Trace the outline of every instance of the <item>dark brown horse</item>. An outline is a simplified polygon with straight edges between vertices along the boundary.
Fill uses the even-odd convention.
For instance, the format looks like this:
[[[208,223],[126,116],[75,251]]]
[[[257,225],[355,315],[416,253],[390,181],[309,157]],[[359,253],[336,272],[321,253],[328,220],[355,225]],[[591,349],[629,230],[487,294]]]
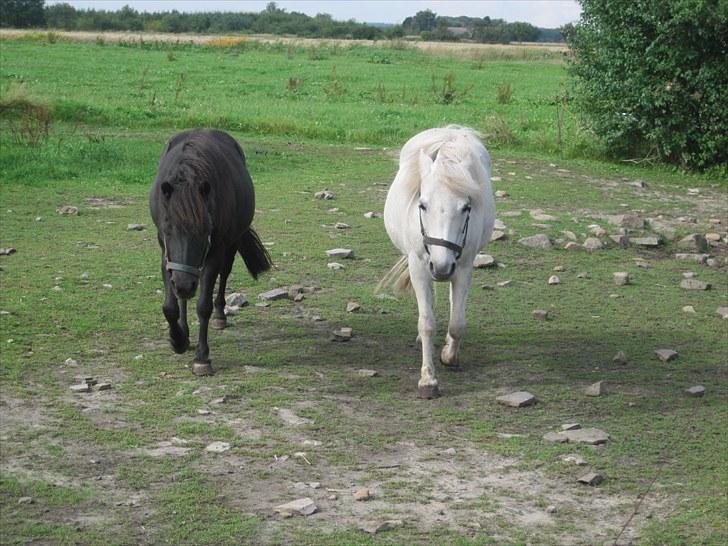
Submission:
[[[240,253],[249,272],[254,278],[271,267],[270,257],[251,226],[255,208],[254,190],[241,147],[231,136],[221,131],[197,129],[177,134],[169,141],[162,154],[157,174],[150,192],[150,212],[158,231],[158,240],[162,253],[162,274],[165,290],[163,312],[169,324],[171,346],[176,353],[184,353],[189,347],[189,330],[187,322],[187,301],[194,296],[199,283],[200,293],[197,303],[197,313],[199,320],[199,336],[193,367],[194,374],[207,375],[214,373],[211,364],[207,337],[209,320],[213,310],[213,291],[218,274],[220,279],[218,294],[214,301],[213,328],[222,329],[227,325],[224,311],[226,282],[232,268],[236,252]]]

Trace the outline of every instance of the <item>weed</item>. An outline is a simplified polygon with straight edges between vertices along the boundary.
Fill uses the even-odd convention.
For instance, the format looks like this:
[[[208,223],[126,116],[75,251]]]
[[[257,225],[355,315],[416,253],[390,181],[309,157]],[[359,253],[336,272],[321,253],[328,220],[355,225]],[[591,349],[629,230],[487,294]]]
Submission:
[[[503,145],[513,145],[517,141],[515,135],[509,127],[507,121],[501,117],[491,117],[486,124],[485,136],[488,144]]]
[[[384,104],[392,103],[394,99],[392,94],[388,92],[385,86],[380,82],[375,89],[375,92],[380,102]],[[404,87],[403,90],[404,93]]]
[[[512,94],[513,90],[510,82],[506,82],[498,87],[497,96],[497,102],[500,104],[509,104],[512,99]]]
[[[186,73],[178,73],[176,80],[175,96],[174,100],[176,104],[183,89],[184,83],[186,79]]]
[[[218,48],[231,48],[239,46],[247,41],[245,37],[222,37],[209,40],[205,43],[205,47]]]
[[[46,39],[48,43],[53,44],[57,42],[59,38],[59,34],[55,32],[49,31],[46,35]]]
[[[302,80],[298,78],[293,77],[289,77],[287,83],[287,89],[289,92],[296,93],[299,91],[302,84]]]
[[[474,85],[471,84],[460,89],[456,89],[455,82],[456,77],[454,72],[448,72],[443,78],[442,85],[438,86],[435,74],[432,75],[432,85],[431,89],[436,101],[440,104],[452,104],[457,102],[467,95]]]
[[[97,35],[95,39],[95,42],[97,46],[104,46],[106,42],[105,43],[105,38],[101,35]]]
[[[379,53],[374,53],[376,54],[371,55],[368,62],[374,64],[392,64],[391,58],[387,55]]]
[[[167,60],[171,62],[176,60],[177,58],[173,51],[171,50],[170,49],[167,53],[166,58],[167,56]]]
[[[147,76],[148,76],[149,69],[147,66],[142,72],[142,74],[139,83],[139,90],[141,91],[145,89]]]
[[[329,98],[334,97],[339,97],[343,96],[346,92],[346,88],[340,84],[338,78],[336,70],[336,65],[333,65],[328,84],[324,89],[325,93]]]
[[[22,86],[13,86],[0,101],[0,120],[7,124],[9,134],[15,143],[32,147],[37,147],[48,140],[51,121],[50,108],[48,104],[31,98]]]

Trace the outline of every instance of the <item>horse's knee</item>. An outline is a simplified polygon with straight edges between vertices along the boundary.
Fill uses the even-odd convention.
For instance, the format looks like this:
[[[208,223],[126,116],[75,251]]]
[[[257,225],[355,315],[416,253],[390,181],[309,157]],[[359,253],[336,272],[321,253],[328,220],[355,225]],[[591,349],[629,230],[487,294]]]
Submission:
[[[450,322],[448,329],[448,333],[450,337],[456,340],[462,338],[465,332],[466,325],[464,320],[462,321],[458,321]]]
[[[418,331],[420,338],[427,337],[431,337],[435,335],[435,323],[433,318],[427,317],[420,317],[418,324]]]
[[[168,322],[172,323],[177,321],[179,317],[179,310],[176,305],[170,304],[165,303],[162,307],[162,311],[164,315]]]

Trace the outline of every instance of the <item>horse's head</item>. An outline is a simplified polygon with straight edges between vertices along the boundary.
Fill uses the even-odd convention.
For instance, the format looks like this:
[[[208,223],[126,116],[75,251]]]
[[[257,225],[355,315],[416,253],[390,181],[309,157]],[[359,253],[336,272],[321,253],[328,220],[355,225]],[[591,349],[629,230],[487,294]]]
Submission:
[[[181,169],[172,180],[163,181],[160,186],[163,213],[159,233],[165,252],[164,267],[169,271],[171,285],[177,297],[181,299],[188,299],[194,296],[211,246],[213,225],[208,203],[211,190],[210,184],[206,181],[199,182],[189,177],[190,172]]]
[[[434,160],[421,150],[419,163],[421,180],[418,206],[421,232],[427,257],[430,274],[435,281],[447,281],[454,273],[466,242],[472,204],[472,199],[446,182],[452,177],[452,163],[444,164],[438,156]]]

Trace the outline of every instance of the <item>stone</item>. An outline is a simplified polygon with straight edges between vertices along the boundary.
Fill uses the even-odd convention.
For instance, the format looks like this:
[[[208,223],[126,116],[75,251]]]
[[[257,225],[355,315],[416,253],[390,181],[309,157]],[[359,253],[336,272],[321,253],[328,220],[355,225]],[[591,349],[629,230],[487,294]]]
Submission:
[[[568,442],[568,438],[561,432],[549,432],[543,435],[543,440],[554,443],[564,443]]]
[[[712,225],[719,225],[722,223],[720,219],[714,218],[710,218],[709,220],[708,218],[708,223]]]
[[[299,293],[294,296],[293,301],[298,303],[304,300],[305,297],[303,293]]]
[[[619,286],[626,285],[630,284],[631,280],[630,272],[614,272],[613,277],[615,284]]]
[[[12,247],[8,247],[10,248],[0,248],[0,255],[8,256],[13,254],[17,252],[16,248]]]
[[[526,407],[535,404],[537,401],[536,397],[527,391],[519,391],[506,395],[500,396],[496,398],[497,402],[512,407]]]
[[[676,253],[674,257],[678,260],[683,261],[690,261],[695,262],[701,264],[705,264],[707,260],[711,257],[707,254],[702,253],[698,254],[688,253]]]
[[[203,408],[197,410],[197,414],[200,415],[205,416],[210,415],[213,413],[208,409]]]
[[[501,213],[500,214],[505,217],[518,217],[522,215],[522,211],[518,210],[514,210],[516,211],[505,211]],[[496,229],[499,229],[499,228],[496,227]],[[500,229],[504,229],[505,228],[500,228]]]
[[[127,225],[127,230],[132,231],[142,231],[147,228],[145,224],[133,223],[131,223]]]
[[[604,246],[603,242],[599,239],[594,237],[589,237],[583,243],[582,247],[588,251],[593,251],[598,250],[603,248]]]
[[[82,384],[71,385],[70,388],[74,393],[86,393],[91,392],[91,385],[90,385],[86,383],[80,383]]]
[[[599,381],[595,383],[588,386],[583,392],[588,396],[596,397],[603,396],[607,394],[607,390],[606,385],[604,381]]]
[[[667,240],[673,240],[676,236],[676,230],[674,226],[666,222],[662,221],[658,219],[649,219],[648,222],[651,230],[665,238]]]
[[[244,294],[238,292],[234,292],[229,294],[225,299],[227,305],[233,307],[241,308],[248,305],[248,302]]]
[[[79,279],[83,282],[87,282],[89,279],[89,273],[87,272],[82,272],[79,277]]]
[[[576,454],[570,454],[563,457],[562,460],[563,462],[577,464],[575,465],[581,466],[586,465],[587,461],[580,456]]]
[[[495,195],[496,198],[505,198],[509,196],[509,195],[506,191],[502,190],[497,190],[494,195]]]
[[[495,219],[494,224],[494,229],[499,230],[506,230],[506,226],[501,220],[497,219]]]
[[[228,397],[227,395],[223,395],[222,397],[215,398],[210,401],[210,404],[221,405],[219,404],[224,404],[228,401]]]
[[[612,358],[613,362],[621,364],[626,364],[628,360],[626,354],[622,351],[618,351],[614,357]]]
[[[326,251],[326,255],[331,258],[346,259],[351,259],[354,257],[354,253],[352,249],[344,248],[337,248],[331,249]]]
[[[661,361],[665,362],[669,362],[676,359],[678,356],[678,352],[670,349],[660,349],[654,351],[657,356]]]
[[[363,531],[369,534],[375,534],[387,531],[403,525],[402,520],[389,520],[381,522],[368,522],[361,525],[360,528]]]
[[[620,215],[616,215],[608,216],[607,220],[609,224],[619,227],[622,227],[630,229],[644,229],[644,220],[640,217],[636,215],[632,214],[622,214]]]
[[[706,233],[704,237],[707,241],[712,242],[720,242],[721,238],[721,234],[712,232],[710,233]]]
[[[652,267],[650,263],[644,260],[637,258],[639,259],[635,259],[635,265],[640,268],[643,269],[648,270]]]
[[[205,451],[213,453],[222,453],[229,450],[231,446],[228,442],[216,441],[209,444],[205,447]]]
[[[558,265],[553,268],[553,271],[558,272],[563,272],[565,270],[563,266]]]
[[[296,300],[295,299],[297,295],[303,294],[304,290],[304,286],[295,284],[288,287],[288,291],[287,292],[288,298]]]
[[[715,258],[708,258],[705,263],[707,266],[712,267],[720,267],[720,265],[719,261]]]
[[[706,239],[702,234],[694,233],[687,236],[680,240],[677,244],[679,248],[683,249],[694,250],[700,252],[702,252],[708,249],[708,243]]]
[[[543,210],[539,209],[535,209],[528,212],[532,219],[540,222],[549,221],[554,221],[558,219],[556,217],[548,214],[545,214]]]
[[[258,308],[268,308],[271,306],[270,302],[259,302],[254,305]]]
[[[504,280],[506,281],[501,281],[497,283],[497,286],[503,288],[508,287],[513,282],[510,280]]]
[[[609,434],[597,428],[582,428],[580,429],[566,430],[561,432],[567,437],[570,442],[579,443],[583,443],[591,445],[597,445],[606,443],[609,438]]]
[[[112,384],[108,382],[101,382],[103,383],[98,383],[97,388],[100,391],[111,390],[112,388]]]
[[[711,284],[692,278],[689,278],[681,280],[680,287],[686,290],[708,290],[711,288]]]
[[[381,213],[371,211],[364,214],[364,217],[370,219],[376,218],[380,218],[381,217]]]
[[[31,497],[23,496],[25,497],[20,497],[17,502],[17,503],[22,505],[25,504],[33,504],[35,500]]]
[[[78,207],[72,206],[64,206],[58,209],[57,208],[57,212],[62,215],[78,215],[79,211]]]
[[[67,366],[72,367],[76,367],[78,364],[79,363],[75,360],[71,358],[67,358],[64,362],[64,365]]]
[[[588,225],[589,233],[597,237],[603,237],[607,235],[607,231],[603,228],[600,226],[596,224]]]
[[[723,319],[728,319],[728,307],[718,307],[716,310],[716,314],[722,318]]]
[[[297,415],[289,409],[282,408],[280,409],[276,408],[279,418],[286,424],[292,426],[312,425],[315,422],[311,419],[301,417]]]
[[[682,307],[682,311],[689,314],[696,314],[695,308],[691,305],[687,305]]]
[[[376,370],[368,369],[357,369],[357,374],[362,377],[377,377],[379,374]]]
[[[572,241],[570,241],[565,244],[563,248],[566,250],[578,250],[583,248],[582,245]]]
[[[507,237],[506,236],[505,232],[501,230],[494,230],[491,235],[490,241],[496,241],[503,240]]]
[[[451,447],[446,449],[442,452],[443,454],[451,456],[456,454],[457,452],[455,448]]]
[[[649,236],[643,237],[630,238],[630,243],[638,246],[649,247],[659,247],[662,243],[662,238],[655,236]]]
[[[353,332],[352,328],[348,327],[342,327],[337,329],[332,332],[334,341],[349,341],[352,337]]]
[[[288,290],[284,288],[277,288],[262,293],[258,295],[258,298],[264,301],[273,301],[288,298]]]
[[[360,488],[355,491],[354,490],[353,496],[354,500],[359,501],[366,501],[370,499],[370,492],[368,488]]]
[[[685,390],[685,391],[689,396],[694,397],[703,397],[705,393],[705,387],[701,385],[696,385],[698,386],[693,386]]]
[[[297,515],[308,516],[313,514],[319,509],[311,498],[305,497],[274,507],[275,512],[285,516]]]
[[[550,505],[546,507],[545,511],[549,514],[555,514],[557,511],[557,507],[554,505]]]
[[[360,304],[356,302],[351,301],[347,303],[346,308],[346,312],[348,313],[352,313],[357,312],[362,309]]]
[[[617,234],[613,235],[608,236],[613,242],[622,247],[626,247],[630,245],[629,244],[630,240],[628,236],[624,234]]]
[[[685,278],[692,278],[696,277],[696,274],[694,272],[690,271],[686,272],[683,272],[682,276]]]
[[[344,265],[337,262],[331,262],[327,264],[327,267],[332,270],[336,271],[345,269]]]
[[[562,230],[562,234],[568,239],[572,241],[576,241],[578,239],[577,238],[576,234],[569,230]]]
[[[603,481],[603,477],[600,473],[590,472],[585,474],[578,478],[578,482],[588,485],[593,486],[599,485]]]
[[[331,192],[327,190],[321,190],[323,191],[316,192],[313,196],[317,199],[326,200],[330,200],[334,199],[334,194]]]
[[[344,229],[349,229],[352,227],[351,226],[345,223],[341,222],[337,222],[334,224],[334,228],[337,229],[343,230]]]
[[[553,246],[549,238],[544,234],[538,234],[531,236],[522,238],[518,240],[518,244],[532,248],[538,248],[546,250],[550,250]]]
[[[544,320],[544,321],[549,319],[549,315],[548,311],[544,310],[534,310],[532,313],[533,317],[537,319],[538,320]]]
[[[480,269],[493,267],[497,265],[495,260],[492,255],[484,254],[477,254],[473,262],[473,267]]]
[[[562,424],[561,427],[562,431],[573,430],[577,430],[582,428],[580,424],[578,423],[568,423],[566,424]]]
[[[548,282],[549,285],[559,285],[561,282],[559,277],[555,275],[553,275],[549,277]]]

